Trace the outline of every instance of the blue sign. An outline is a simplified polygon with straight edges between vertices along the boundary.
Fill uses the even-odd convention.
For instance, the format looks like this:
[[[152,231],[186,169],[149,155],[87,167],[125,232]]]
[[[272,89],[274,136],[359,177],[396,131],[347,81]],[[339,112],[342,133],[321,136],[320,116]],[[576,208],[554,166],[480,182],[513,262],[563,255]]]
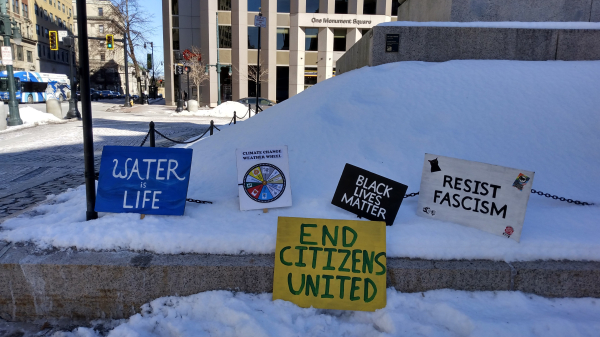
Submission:
[[[192,161],[192,149],[139,147],[115,146],[104,146],[102,154],[100,169],[97,197],[95,209],[98,212],[131,213],[162,215],[183,215],[184,213]]]

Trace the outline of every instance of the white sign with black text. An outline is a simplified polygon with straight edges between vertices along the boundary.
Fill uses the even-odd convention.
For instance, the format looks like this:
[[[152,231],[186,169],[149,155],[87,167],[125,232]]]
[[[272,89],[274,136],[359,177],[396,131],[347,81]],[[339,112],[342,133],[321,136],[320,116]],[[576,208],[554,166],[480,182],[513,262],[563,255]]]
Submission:
[[[255,15],[254,25],[255,27],[266,28],[267,26],[267,17]]]
[[[519,242],[534,176],[534,172],[441,156],[426,153],[422,174],[417,214],[427,218],[451,222],[475,228],[514,240]]]
[[[287,207],[292,206],[292,199],[287,146],[275,147],[270,146],[236,150],[240,207],[241,210],[248,210]]]
[[[7,65],[13,65],[12,54],[12,50],[10,46],[2,46],[1,48],[2,60],[2,64],[6,66]]]

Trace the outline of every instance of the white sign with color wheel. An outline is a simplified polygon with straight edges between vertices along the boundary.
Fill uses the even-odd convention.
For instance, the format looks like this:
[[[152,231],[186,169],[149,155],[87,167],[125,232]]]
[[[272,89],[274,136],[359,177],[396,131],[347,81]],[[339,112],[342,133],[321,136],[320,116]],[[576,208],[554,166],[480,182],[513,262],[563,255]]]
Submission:
[[[287,146],[280,147],[258,147],[246,149],[236,149],[240,206],[240,210],[248,210],[287,207],[292,206],[292,199]]]
[[[441,156],[426,153],[423,170],[418,202],[417,214],[427,218],[451,222],[475,228],[514,240],[519,242],[534,176],[534,172]]]

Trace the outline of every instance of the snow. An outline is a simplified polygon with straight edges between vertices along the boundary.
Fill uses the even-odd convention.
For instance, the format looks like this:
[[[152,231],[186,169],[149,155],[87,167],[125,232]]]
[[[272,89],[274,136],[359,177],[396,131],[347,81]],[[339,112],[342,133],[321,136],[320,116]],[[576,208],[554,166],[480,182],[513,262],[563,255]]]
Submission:
[[[188,203],[183,217],[147,216],[142,221],[137,214],[99,214],[101,219],[85,222],[85,195],[83,186],[52,198],[34,212],[3,222],[0,240],[34,242],[43,247],[74,247],[98,250],[125,249],[174,254],[187,252],[225,254],[274,253],[278,216],[339,219],[357,219],[354,215],[330,204],[345,163],[351,164],[408,185],[408,193],[419,190],[424,154],[429,153],[535,171],[534,189],[582,201],[595,202],[596,206],[580,206],[534,195],[530,198],[520,243],[467,227],[417,216],[417,197],[404,200],[393,226],[387,228],[387,256],[432,259],[486,259],[510,261],[551,260],[600,260],[600,176],[597,172],[600,165],[600,96],[596,93],[600,80],[600,61],[563,62],[481,61],[470,60],[439,63],[403,62],[363,68],[329,79],[239,124],[221,127],[221,131],[190,146],[194,152],[188,197],[215,202],[206,205]],[[268,211],[239,211],[235,149],[266,145],[288,145],[294,206]]]
[[[136,314],[108,333],[107,337],[194,336],[349,336],[496,336],[597,336],[600,329],[600,300],[591,298],[573,299],[569,298],[551,299],[515,292],[468,292],[449,290],[439,290],[422,293],[402,293],[387,289],[387,307],[375,312],[340,311],[303,308],[282,300],[272,301],[272,294],[257,295],[222,291],[212,291],[185,297],[163,297],[144,305],[141,314]],[[52,337],[96,337],[100,335],[92,329],[80,327],[72,332],[57,332]]]
[[[235,111],[236,112],[238,119],[246,114],[248,110],[246,106],[238,102],[233,101],[229,101],[224,103],[214,108],[209,110],[205,109],[201,109],[195,112],[192,112],[185,110],[179,113],[171,113],[170,116],[189,116],[212,117],[225,117],[232,118]],[[252,113],[254,116],[254,111],[252,108]]]
[[[501,22],[423,22],[401,21],[396,21],[392,22],[385,22],[378,25],[379,26],[399,26],[422,27],[470,27],[493,28],[510,28],[533,29],[600,29],[600,23],[594,22],[519,22],[515,21]]]
[[[50,124],[58,124],[67,123],[67,121],[58,118],[52,114],[43,112],[34,108],[26,106],[27,107],[19,107],[19,114],[24,124],[17,126],[9,126],[6,130],[0,131],[0,133],[22,129],[32,127],[39,125]],[[8,112],[8,105],[5,104],[3,108]]]

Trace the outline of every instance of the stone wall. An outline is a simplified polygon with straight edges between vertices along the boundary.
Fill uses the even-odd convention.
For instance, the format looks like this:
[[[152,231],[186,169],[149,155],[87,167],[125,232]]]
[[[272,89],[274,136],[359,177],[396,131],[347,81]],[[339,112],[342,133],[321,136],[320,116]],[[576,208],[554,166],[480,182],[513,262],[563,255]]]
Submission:
[[[474,0],[407,0],[400,7],[398,11],[398,21],[445,21],[460,22],[483,21],[510,21],[533,22],[600,22],[600,0]]]

